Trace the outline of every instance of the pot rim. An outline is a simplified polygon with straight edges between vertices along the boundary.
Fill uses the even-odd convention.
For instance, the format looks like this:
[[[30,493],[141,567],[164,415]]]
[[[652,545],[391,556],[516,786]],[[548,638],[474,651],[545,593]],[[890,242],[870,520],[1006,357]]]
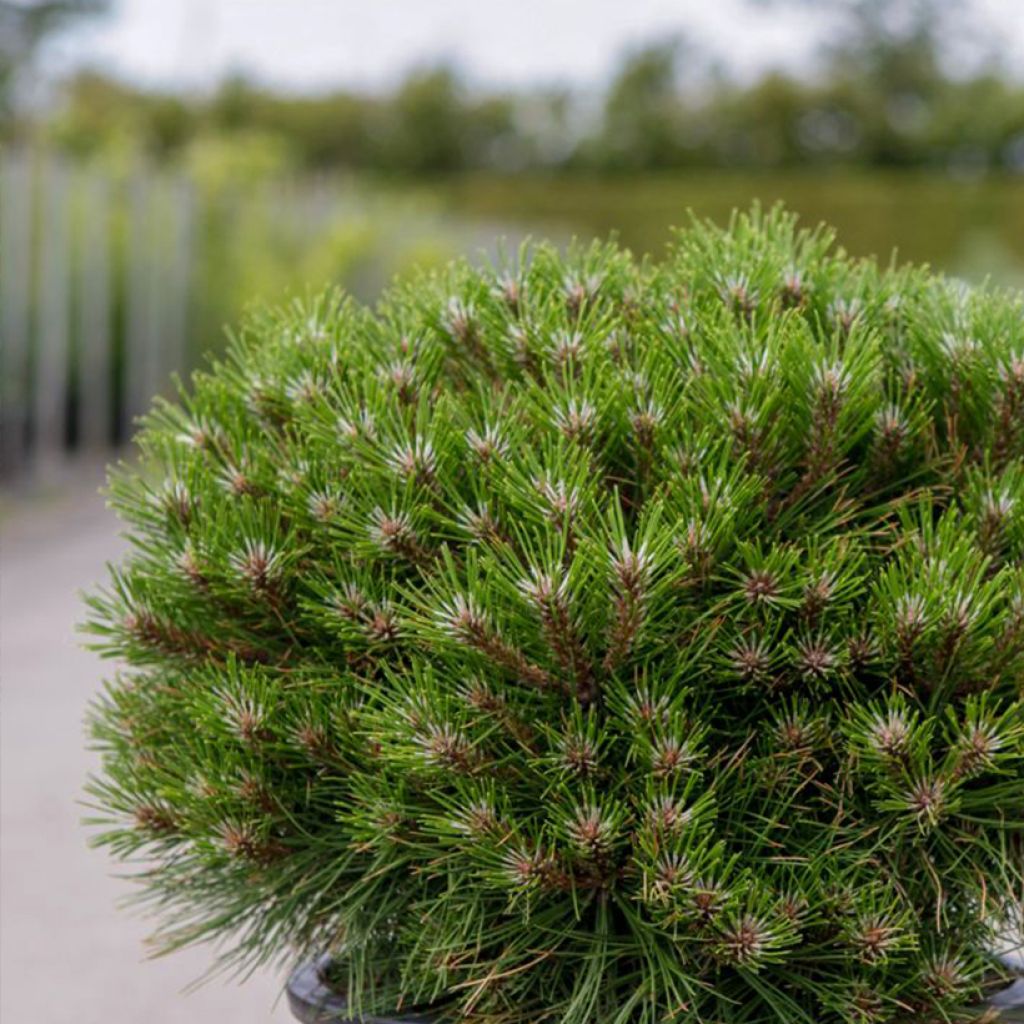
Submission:
[[[301,962],[290,975],[286,987],[289,1006],[294,1016],[303,1024],[434,1024],[435,1020],[431,1015],[420,1012],[397,1012],[393,1015],[363,1015],[355,1019],[349,1015],[347,998],[327,985],[324,980],[324,973],[331,960],[330,955],[325,954],[316,959]]]

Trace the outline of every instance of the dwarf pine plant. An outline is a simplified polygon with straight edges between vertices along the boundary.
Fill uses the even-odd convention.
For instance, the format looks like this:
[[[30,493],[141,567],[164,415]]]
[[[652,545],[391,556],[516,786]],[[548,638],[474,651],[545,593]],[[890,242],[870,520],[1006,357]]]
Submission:
[[[1024,308],[1018,298],[845,257],[825,231],[798,231],[790,215],[751,213],[723,230],[700,224],[679,235],[663,264],[639,263],[611,244],[560,252],[541,244],[495,272],[463,266],[392,289],[372,311],[332,296],[256,317],[175,404],[158,402],[139,434],[143,468],[116,471],[109,492],[135,547],[90,605],[97,642],[124,665],[92,715],[103,767],[91,790],[107,847],[142,864],[142,895],[162,914],[164,946],[224,939],[228,964],[330,952],[333,980],[360,1011],[432,1005],[441,1017],[566,1024],[870,1022],[952,1020],[994,979],[993,937],[1021,900],[1024,870]]]

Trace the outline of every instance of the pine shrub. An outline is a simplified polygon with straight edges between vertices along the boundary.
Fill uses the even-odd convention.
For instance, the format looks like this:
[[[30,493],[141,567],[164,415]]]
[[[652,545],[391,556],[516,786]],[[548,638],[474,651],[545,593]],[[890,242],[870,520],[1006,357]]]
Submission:
[[[332,978],[359,1011],[433,1005],[439,1015],[517,1023],[948,1021],[977,999],[998,968],[989,951],[1024,887],[1024,315],[1020,298],[846,256],[825,230],[799,231],[788,214],[751,212],[722,229],[694,223],[659,264],[640,263],[614,245],[528,248],[493,271],[463,265],[392,288],[371,311],[332,294],[252,318],[223,359],[146,417],[139,438],[141,466],[114,472],[109,492],[134,548],[91,602],[95,642],[123,664],[91,715],[103,767],[90,788],[104,845],[141,866],[139,897],[160,913],[162,946],[221,939],[220,963],[242,966],[329,951]]]

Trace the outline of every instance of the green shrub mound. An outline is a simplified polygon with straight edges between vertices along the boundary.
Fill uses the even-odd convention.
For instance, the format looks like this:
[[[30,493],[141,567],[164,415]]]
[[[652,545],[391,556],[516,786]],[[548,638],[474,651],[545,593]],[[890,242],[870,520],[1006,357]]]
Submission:
[[[176,404],[158,403],[140,432],[143,468],[114,473],[110,492],[134,547],[90,605],[98,644],[127,665],[94,709],[92,727],[104,764],[91,789],[105,845],[142,865],[140,897],[161,913],[163,946],[220,938],[222,963],[239,966],[330,951],[335,981],[361,1011],[435,1005],[439,1014],[517,1023],[949,1021],[980,996],[998,968],[990,951],[1024,887],[1024,312],[1019,298],[845,257],[825,231],[799,232],[788,214],[752,212],[723,230],[694,224],[656,266],[608,244],[561,253],[538,245],[494,272],[463,266],[392,289],[372,312],[332,296],[257,317]]]

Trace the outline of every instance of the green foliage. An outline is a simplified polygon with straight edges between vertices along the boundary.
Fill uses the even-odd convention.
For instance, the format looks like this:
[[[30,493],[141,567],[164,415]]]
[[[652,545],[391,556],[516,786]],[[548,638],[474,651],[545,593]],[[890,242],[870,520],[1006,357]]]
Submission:
[[[639,264],[615,246],[528,249],[494,272],[461,266],[393,288],[372,312],[333,295],[253,318],[222,361],[148,416],[139,439],[145,469],[115,472],[110,492],[135,548],[92,602],[91,627],[101,648],[125,664],[91,717],[104,768],[91,787],[104,845],[143,864],[142,895],[164,916],[163,945],[228,940],[227,964],[326,951],[358,1010],[435,1002],[442,1013],[513,1022],[850,1022],[951,1020],[999,971],[989,949],[1024,885],[1024,309],[1019,298],[845,257],[825,231],[798,232],[790,215],[751,213],[723,230],[695,223],[661,265]]]

